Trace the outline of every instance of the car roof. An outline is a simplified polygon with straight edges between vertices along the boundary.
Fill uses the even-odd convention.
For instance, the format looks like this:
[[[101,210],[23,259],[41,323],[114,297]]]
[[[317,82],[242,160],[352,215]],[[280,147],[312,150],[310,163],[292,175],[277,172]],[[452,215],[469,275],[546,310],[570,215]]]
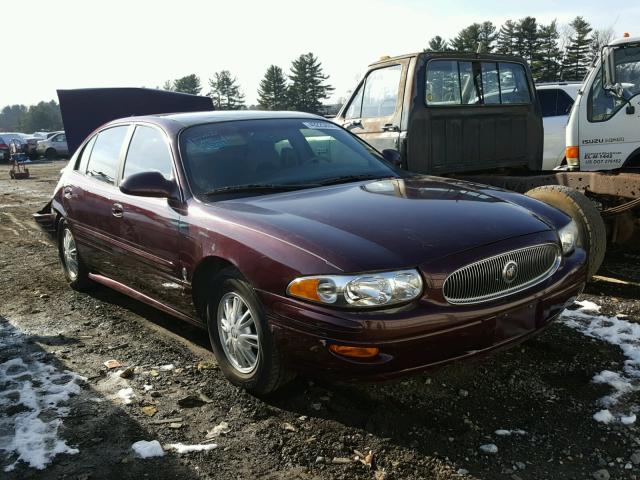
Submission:
[[[128,117],[115,120],[107,124],[127,122],[147,122],[165,125],[171,124],[186,127],[201,124],[222,122],[238,120],[282,119],[297,119],[304,118],[328,121],[323,117],[309,113],[290,111],[269,111],[247,110],[240,110],[238,111],[209,111],[197,112],[175,113],[151,115]]]

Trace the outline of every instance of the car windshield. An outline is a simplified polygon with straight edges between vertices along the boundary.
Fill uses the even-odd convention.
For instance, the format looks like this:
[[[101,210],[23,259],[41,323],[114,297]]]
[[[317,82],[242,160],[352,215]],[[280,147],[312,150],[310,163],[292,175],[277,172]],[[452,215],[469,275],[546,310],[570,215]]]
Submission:
[[[302,188],[372,178],[398,177],[400,173],[374,150],[358,139],[331,122],[318,119],[260,119],[204,124],[191,127],[182,132],[180,139],[180,147],[185,169],[195,196],[242,190],[264,192],[269,190]]]

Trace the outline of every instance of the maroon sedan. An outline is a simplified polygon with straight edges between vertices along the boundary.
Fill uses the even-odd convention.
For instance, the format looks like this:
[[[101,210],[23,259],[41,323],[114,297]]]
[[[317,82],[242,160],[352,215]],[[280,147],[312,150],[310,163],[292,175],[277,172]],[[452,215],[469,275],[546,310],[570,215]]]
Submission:
[[[576,227],[565,214],[531,198],[486,186],[404,172],[394,166],[395,150],[380,154],[342,128],[316,116],[290,112],[210,112],[125,118],[103,125],[82,143],[63,173],[48,210],[35,218],[56,232],[63,269],[71,287],[82,289],[98,282],[207,329],[219,365],[230,381],[259,394],[272,391],[289,379],[293,370],[351,380],[380,380],[417,371],[517,343],[546,326],[580,293],[585,281],[585,251],[576,244]]]

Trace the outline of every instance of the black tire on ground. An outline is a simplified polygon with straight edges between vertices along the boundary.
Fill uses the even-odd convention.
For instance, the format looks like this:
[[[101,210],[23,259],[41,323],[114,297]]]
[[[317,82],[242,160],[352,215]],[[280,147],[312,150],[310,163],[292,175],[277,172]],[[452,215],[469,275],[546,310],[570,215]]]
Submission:
[[[80,291],[88,291],[95,285],[89,278],[89,271],[76,248],[77,267],[76,272],[72,271],[67,262],[64,251],[64,242],[65,234],[70,234],[75,246],[75,238],[66,220],[62,219],[58,224],[57,235],[57,239],[59,258],[66,280],[73,289]]]
[[[544,202],[555,207],[569,215],[576,222],[579,232],[579,243],[586,250],[588,257],[588,278],[596,274],[604,259],[607,246],[607,237],[605,224],[598,210],[591,200],[581,193],[569,187],[561,185],[546,185],[529,190],[526,195]]]
[[[46,159],[51,160],[52,160],[56,159],[58,155],[56,150],[53,148],[49,148],[45,151],[45,155]]]
[[[207,326],[213,350],[220,368],[227,379],[232,383],[254,394],[264,395],[274,391],[292,379],[294,375],[283,364],[269,328],[263,308],[259,299],[251,286],[235,268],[226,268],[213,278],[211,282],[211,293],[208,301],[206,314]],[[243,373],[236,368],[227,356],[223,347],[219,325],[221,315],[224,308],[221,304],[224,296],[230,292],[239,296],[250,310],[254,319],[255,330],[258,337],[258,346],[257,363],[251,371]]]

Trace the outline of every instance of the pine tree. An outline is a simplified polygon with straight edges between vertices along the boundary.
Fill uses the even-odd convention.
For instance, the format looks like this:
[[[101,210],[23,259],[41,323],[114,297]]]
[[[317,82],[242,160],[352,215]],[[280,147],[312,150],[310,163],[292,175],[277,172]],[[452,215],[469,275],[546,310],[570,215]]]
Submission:
[[[191,74],[175,80],[173,83],[173,90],[177,92],[186,93],[194,95],[199,95],[202,89],[199,77],[195,74]]]
[[[516,37],[516,24],[511,20],[507,20],[501,27],[497,35],[496,49],[496,53],[513,55],[515,51]]]
[[[223,70],[214,74],[214,78],[210,79],[209,82],[211,89],[209,96],[213,99],[214,107],[219,110],[238,110],[244,108],[244,94],[242,94],[236,80],[228,70]]]
[[[495,32],[496,28],[490,21],[486,21],[481,24],[475,22],[461,30],[455,38],[450,41],[452,49],[459,52],[476,52],[478,47],[480,43],[484,52],[491,52],[493,48],[493,44],[496,38]]]
[[[175,90],[174,86],[174,82],[170,80],[166,80],[161,88],[163,90],[169,91],[173,91]]]
[[[448,45],[446,40],[441,37],[442,36],[437,35],[430,39],[428,43],[428,47],[423,51],[431,51],[435,52],[448,50]]]
[[[292,82],[289,88],[289,99],[290,107],[295,110],[313,113],[319,113],[321,106],[321,101],[328,98],[334,88],[324,82],[330,77],[323,74],[322,65],[312,53],[300,55],[297,59],[293,61],[289,78]]]
[[[591,42],[589,35],[592,30],[589,24],[581,16],[577,16],[571,23],[570,26],[573,30],[572,34],[569,38],[569,43],[565,50],[565,54],[563,60],[561,78],[563,80],[570,80],[581,81],[586,74],[590,59],[591,52],[590,50]]]
[[[288,90],[287,81],[282,69],[274,65],[270,65],[267,70],[264,77],[261,81],[258,91],[258,102],[261,108],[268,110],[285,110],[289,108],[288,99]]]
[[[557,28],[557,23],[555,19],[548,25],[539,25],[538,36],[539,41],[537,51],[532,64],[532,70],[536,81],[546,82],[557,81],[559,77],[562,55],[559,46],[559,41],[560,35]]]
[[[515,27],[515,53],[523,57],[531,64],[538,48],[538,31],[536,19],[533,17],[527,16],[518,21]]]

